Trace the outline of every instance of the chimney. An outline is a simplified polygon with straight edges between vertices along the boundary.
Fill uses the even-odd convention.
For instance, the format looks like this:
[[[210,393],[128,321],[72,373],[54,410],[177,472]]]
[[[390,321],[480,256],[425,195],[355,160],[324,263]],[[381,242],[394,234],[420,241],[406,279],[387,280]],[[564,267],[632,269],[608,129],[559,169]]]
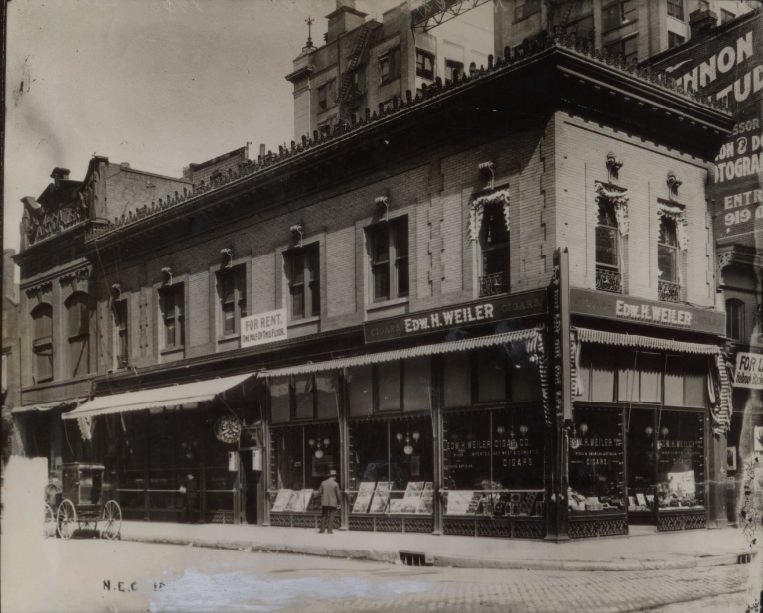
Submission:
[[[65,168],[59,167],[55,167],[50,176],[54,181],[54,185],[57,189],[59,186],[61,181],[68,180],[70,174],[70,170]]]
[[[693,11],[690,15],[689,23],[691,30],[691,38],[693,39],[705,35],[715,27],[717,23],[717,17],[716,13],[709,9],[700,9]]]
[[[328,19],[328,31],[326,37],[326,42],[331,43],[344,33],[353,30],[362,25],[365,21],[367,14],[355,8],[355,0],[336,0],[336,10],[325,17]]]

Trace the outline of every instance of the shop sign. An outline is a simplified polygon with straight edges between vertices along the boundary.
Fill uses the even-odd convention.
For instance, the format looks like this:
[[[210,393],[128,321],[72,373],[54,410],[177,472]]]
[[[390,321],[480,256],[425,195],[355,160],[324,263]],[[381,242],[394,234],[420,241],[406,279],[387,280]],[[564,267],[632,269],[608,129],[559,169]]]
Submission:
[[[495,299],[424,311],[411,315],[367,323],[364,329],[366,343],[376,342],[408,337],[438,331],[542,314],[546,312],[546,290],[538,290]]]
[[[763,389],[763,354],[756,354],[745,352],[738,352],[736,360],[734,387],[752,389]]]
[[[663,327],[683,329],[714,334],[722,334],[725,326],[724,314],[719,311],[682,306],[670,306],[663,302],[645,300],[613,294],[609,294],[576,288],[571,288],[570,293],[570,311],[576,315],[585,315],[652,325]]]
[[[759,18],[745,20],[697,45],[690,45],[655,65],[664,70],[685,90],[726,102],[736,122],[731,134],[716,156],[709,193],[710,200],[715,202],[715,236],[722,244],[730,242],[755,246],[755,234],[760,232],[763,225],[763,209],[758,179],[763,163],[763,139],[761,110],[763,106],[763,55],[758,52],[763,44],[763,20]]]
[[[270,343],[287,339],[287,320],[286,309],[282,308],[245,317],[241,319],[241,347],[243,348]]]

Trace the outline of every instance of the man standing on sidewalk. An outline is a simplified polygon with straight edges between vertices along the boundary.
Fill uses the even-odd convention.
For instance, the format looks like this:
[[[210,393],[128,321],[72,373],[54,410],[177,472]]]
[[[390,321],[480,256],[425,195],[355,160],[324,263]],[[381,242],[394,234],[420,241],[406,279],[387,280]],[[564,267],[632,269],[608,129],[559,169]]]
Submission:
[[[340,493],[338,484],[336,480],[336,470],[332,469],[329,474],[329,477],[321,483],[319,493],[321,500],[322,512],[320,528],[320,534],[327,530],[329,534],[333,533],[334,520],[336,512],[340,505]]]
[[[198,485],[192,473],[188,473],[185,485],[180,488],[181,492],[185,494],[185,498],[183,512],[183,523],[197,523],[199,492]]]

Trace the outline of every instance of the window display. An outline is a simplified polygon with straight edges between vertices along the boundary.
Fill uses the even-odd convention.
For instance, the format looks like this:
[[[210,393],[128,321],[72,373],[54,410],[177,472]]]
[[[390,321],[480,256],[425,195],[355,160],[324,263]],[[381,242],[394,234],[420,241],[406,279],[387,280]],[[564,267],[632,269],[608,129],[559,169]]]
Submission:
[[[431,416],[426,416],[369,421],[350,422],[350,492],[352,513],[432,513],[432,493],[433,457]]]
[[[544,495],[543,478],[543,444],[544,436],[543,415],[541,407],[531,407],[490,411],[449,413],[444,415],[443,438],[443,461],[446,515],[530,516],[542,515]]]
[[[633,513],[654,511],[654,498],[655,490],[654,485],[656,477],[655,470],[654,420],[656,411],[652,409],[632,409],[626,411],[627,450],[628,468],[628,512]]]
[[[657,439],[658,461],[657,504],[659,510],[671,510],[704,507],[704,422],[703,415],[699,413],[673,412],[663,411],[659,416],[657,429],[655,433]]]
[[[271,512],[283,512],[296,513],[320,511],[320,500],[317,494],[320,484],[329,474],[330,470],[338,470],[340,449],[338,423],[325,423],[302,426],[279,427],[271,429],[271,479],[270,483],[271,503]]]
[[[569,435],[569,510],[574,513],[580,512],[624,510],[624,456],[622,426],[622,411],[618,409],[579,408],[575,407],[573,427]]]

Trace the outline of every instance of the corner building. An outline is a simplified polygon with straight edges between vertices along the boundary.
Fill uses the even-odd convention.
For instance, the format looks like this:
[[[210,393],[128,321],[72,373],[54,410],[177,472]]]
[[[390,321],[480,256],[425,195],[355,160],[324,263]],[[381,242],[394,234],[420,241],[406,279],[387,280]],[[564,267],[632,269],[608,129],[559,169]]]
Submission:
[[[496,60],[467,77],[395,100],[391,106],[248,162],[221,171],[214,180],[115,221],[87,220],[83,244],[93,270],[89,280],[97,348],[92,398],[63,415],[73,457],[103,461],[126,517],[177,521],[182,503],[177,489],[188,471],[200,476],[202,514],[207,521],[257,522],[265,525],[318,527],[317,486],[335,468],[345,497],[337,522],[342,529],[552,539],[628,533],[629,525],[641,522],[665,530],[714,526],[726,514],[716,484],[729,419],[728,383],[722,363],[723,312],[716,306],[713,236],[705,193],[706,165],[732,127],[728,113],[624,67],[612,58],[593,57],[559,39]]]

